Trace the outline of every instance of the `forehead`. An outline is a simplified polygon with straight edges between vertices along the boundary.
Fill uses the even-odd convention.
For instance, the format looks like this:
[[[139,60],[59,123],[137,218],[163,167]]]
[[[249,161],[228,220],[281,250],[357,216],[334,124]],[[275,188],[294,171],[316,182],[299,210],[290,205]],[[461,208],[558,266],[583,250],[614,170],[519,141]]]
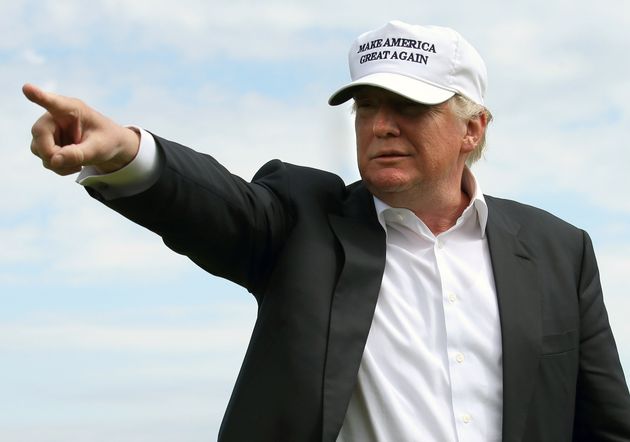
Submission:
[[[412,108],[418,110],[441,112],[448,108],[447,104],[449,100],[438,104],[428,104],[413,100],[404,96],[382,88],[373,86],[358,86],[353,92],[353,98],[355,101],[355,105],[367,101],[374,103],[387,104],[399,108]]]
[[[374,99],[383,100],[385,101],[401,103],[408,103],[425,104],[410,99],[404,96],[382,88],[373,86],[363,85],[365,86],[357,86],[353,92],[353,100]]]

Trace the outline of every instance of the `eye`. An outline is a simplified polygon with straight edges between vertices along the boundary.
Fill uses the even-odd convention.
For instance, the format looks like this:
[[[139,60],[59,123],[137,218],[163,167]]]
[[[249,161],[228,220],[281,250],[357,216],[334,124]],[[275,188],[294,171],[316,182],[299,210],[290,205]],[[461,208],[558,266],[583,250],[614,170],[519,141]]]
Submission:
[[[358,108],[362,108],[369,107],[374,105],[373,101],[368,99],[355,99],[355,106]]]
[[[423,114],[428,111],[430,107],[424,104],[419,103],[412,101],[405,100],[404,102],[397,103],[396,107],[398,111],[401,115],[410,116],[418,116]]]
[[[355,112],[359,112],[363,113],[368,112],[372,110],[376,107],[376,102],[373,100],[365,98],[355,98],[354,107]]]

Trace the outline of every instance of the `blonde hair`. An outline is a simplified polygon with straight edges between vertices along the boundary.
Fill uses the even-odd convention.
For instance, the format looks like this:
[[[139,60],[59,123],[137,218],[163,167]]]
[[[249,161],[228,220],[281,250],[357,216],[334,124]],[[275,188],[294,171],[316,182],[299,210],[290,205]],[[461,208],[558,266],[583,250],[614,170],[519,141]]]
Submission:
[[[452,112],[459,118],[467,122],[483,114],[486,118],[487,124],[488,124],[492,121],[493,117],[491,113],[487,108],[461,95],[457,94],[447,101]],[[466,162],[469,167],[482,157],[484,151],[486,146],[486,134],[487,126],[474,150],[470,154],[467,159]]]

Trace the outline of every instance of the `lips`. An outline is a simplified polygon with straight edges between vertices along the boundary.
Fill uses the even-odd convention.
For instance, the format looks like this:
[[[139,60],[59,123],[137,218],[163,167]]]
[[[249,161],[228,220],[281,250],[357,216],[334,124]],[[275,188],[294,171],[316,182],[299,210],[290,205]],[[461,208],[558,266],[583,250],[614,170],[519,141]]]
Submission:
[[[403,152],[395,151],[386,151],[382,152],[379,152],[371,158],[376,159],[394,159],[411,156],[408,154]]]

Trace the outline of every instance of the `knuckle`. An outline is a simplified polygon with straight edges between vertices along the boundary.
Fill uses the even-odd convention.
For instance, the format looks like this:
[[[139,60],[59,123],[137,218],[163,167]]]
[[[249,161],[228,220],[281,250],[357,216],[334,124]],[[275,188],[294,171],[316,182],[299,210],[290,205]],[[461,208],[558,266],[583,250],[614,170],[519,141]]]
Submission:
[[[38,157],[43,158],[50,158],[55,152],[54,146],[49,146],[44,143],[33,140],[30,149],[33,154]]]
[[[43,131],[41,120],[40,118],[32,127],[31,130],[31,135],[35,138],[41,136],[41,135]]]
[[[46,113],[40,117],[31,128],[31,134],[34,139],[40,138],[49,134],[53,134],[55,130],[54,120],[51,114]]]
[[[85,156],[83,150],[77,147],[72,147],[74,148],[68,149],[68,157],[70,163],[77,165],[82,165],[84,161]]]
[[[38,157],[40,157],[40,154],[38,149],[34,142],[32,142],[30,146],[30,151],[31,149],[32,154]]]
[[[69,102],[70,106],[69,107],[68,114],[71,118],[78,119],[80,118],[82,113],[82,109],[86,106],[84,102],[79,99],[75,98],[71,98]]]

